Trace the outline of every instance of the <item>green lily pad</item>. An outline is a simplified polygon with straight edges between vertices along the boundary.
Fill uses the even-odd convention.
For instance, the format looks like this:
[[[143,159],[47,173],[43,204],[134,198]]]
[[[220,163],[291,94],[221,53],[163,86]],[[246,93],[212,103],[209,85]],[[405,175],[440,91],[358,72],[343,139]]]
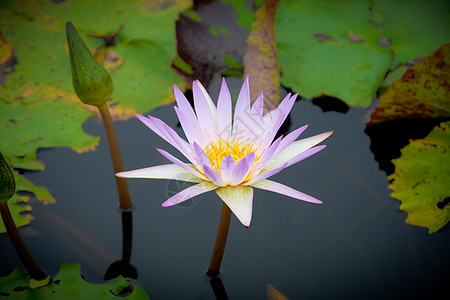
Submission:
[[[26,204],[29,200],[29,196],[25,195],[21,195],[17,193],[18,192],[25,192],[34,194],[37,200],[44,204],[52,204],[56,203],[56,201],[46,188],[40,187],[35,185],[24,177],[16,172],[13,172],[15,179],[16,193],[7,203],[14,221],[16,225],[16,227],[20,227],[29,224],[33,218],[31,214],[32,208],[31,206]],[[0,233],[5,233],[6,229],[3,222],[0,216]]]
[[[22,1],[6,0],[0,2],[0,25],[2,36],[1,41],[3,45],[0,49],[0,65],[10,57],[7,52],[12,50],[17,63],[13,68],[9,68],[5,78],[0,79],[0,148],[8,161],[14,168],[34,170],[42,170],[45,166],[36,159],[37,148],[68,147],[80,152],[95,148],[99,139],[83,132],[81,125],[90,117],[94,115],[92,109],[78,101],[72,86],[70,62],[66,44],[65,25],[66,21],[72,21],[92,52],[98,50],[99,54],[105,53],[106,58],[101,61],[112,73],[115,91],[110,102],[112,115],[125,119],[137,112],[143,113],[155,107],[173,100],[172,84],[180,85],[182,81],[170,68],[171,60],[176,55],[175,20],[180,12],[190,6],[191,2],[186,0],[158,1],[133,0],[67,1],[60,3],[44,0],[34,0],[26,1],[26,6]],[[96,36],[107,36],[113,34],[122,24],[124,28],[111,44],[102,46],[103,40],[88,38],[88,34]],[[26,223],[23,217],[20,224]],[[0,72],[6,67],[0,66]],[[37,191],[33,188],[26,191]]]
[[[278,0],[268,0],[256,13],[256,18],[253,24],[251,32],[247,39],[247,50],[244,59],[244,73],[250,77],[250,94],[252,98],[253,103],[260,93],[264,91],[264,111],[267,112],[277,107],[280,101],[280,79],[278,55],[275,42],[275,25],[277,12]]]
[[[0,298],[15,299],[106,299],[140,299],[150,299],[143,289],[120,276],[115,280],[106,284],[97,285],[88,283],[81,278],[80,271],[80,265],[77,263],[73,264],[65,264],[61,265],[58,275],[47,285],[34,289],[30,288],[30,278],[28,274],[24,273],[15,268],[12,273],[5,277],[0,278]]]
[[[419,62],[405,72],[400,79],[394,80],[385,94],[380,97],[378,105],[372,114],[369,125],[385,121],[403,118],[420,118],[443,117],[450,117],[450,42],[441,46],[433,55],[425,57]]]
[[[323,1],[280,1],[276,36],[282,74],[281,82],[307,98],[329,95],[341,99],[350,106],[355,105],[367,107],[371,102],[380,84],[391,66],[409,61],[418,56],[428,55],[441,44],[447,41],[450,34],[450,7],[448,1],[410,1],[406,2],[392,1],[345,1],[333,2]]]
[[[428,228],[430,234],[435,232],[448,223],[450,219],[450,204],[449,206],[450,193],[448,187],[450,175],[450,156],[448,155],[450,151],[450,122],[446,122],[435,128],[428,136],[423,139],[417,140],[412,140],[410,144],[402,149],[400,158],[392,160],[395,165],[395,173],[388,177],[392,183],[389,187],[393,190],[392,197],[401,200],[400,209],[409,213],[405,223],[421,226]]]

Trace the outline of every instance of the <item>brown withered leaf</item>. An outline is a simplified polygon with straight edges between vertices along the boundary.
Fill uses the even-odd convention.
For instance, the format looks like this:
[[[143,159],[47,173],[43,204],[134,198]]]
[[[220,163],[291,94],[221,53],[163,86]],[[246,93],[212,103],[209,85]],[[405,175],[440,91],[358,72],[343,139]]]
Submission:
[[[380,97],[378,105],[372,114],[368,125],[390,120],[399,119],[425,118],[442,117],[450,117],[450,42],[441,46],[433,55],[425,57],[419,62],[405,72],[402,77],[392,82],[387,92]]]
[[[257,10],[255,22],[253,23],[252,30],[247,39],[247,50],[244,59],[244,74],[250,76],[250,92],[252,99],[252,104],[256,99],[262,90],[264,93],[264,112],[267,112],[278,106],[280,99],[280,78],[278,54],[275,41],[275,26],[278,4],[279,0],[266,0],[263,6]]]

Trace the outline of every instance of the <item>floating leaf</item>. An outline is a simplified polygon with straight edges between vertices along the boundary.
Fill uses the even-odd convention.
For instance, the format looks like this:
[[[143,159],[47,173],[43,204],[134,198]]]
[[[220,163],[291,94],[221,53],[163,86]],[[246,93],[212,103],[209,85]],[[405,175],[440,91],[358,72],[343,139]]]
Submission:
[[[121,276],[109,283],[98,285],[91,284],[83,280],[80,274],[80,265],[77,263],[73,264],[65,264],[61,265],[57,276],[47,285],[33,289],[29,285],[29,275],[15,268],[12,273],[5,277],[0,278],[0,295],[7,297],[9,299],[140,299],[150,299],[144,290],[138,286],[131,283]]]
[[[368,124],[373,124],[389,120],[404,118],[450,117],[450,42],[441,46],[433,55],[425,57],[419,62],[405,72],[400,79],[393,81],[386,93],[380,97],[378,106],[375,109]]]
[[[381,35],[378,42],[383,38],[390,40],[389,48],[395,52],[396,56],[394,65],[401,63],[411,62],[418,57],[432,54],[440,45],[449,41],[450,31],[450,1],[433,1],[413,0],[405,2],[401,1],[383,0],[376,0],[374,1],[368,1],[369,21],[378,31]]]
[[[349,105],[369,106],[379,85],[392,64],[394,57],[393,52],[376,45],[377,32],[367,20],[368,4],[364,1],[341,1],[337,2],[321,1],[281,1],[279,7],[278,20],[276,34],[282,74],[281,80],[283,84],[298,92],[306,98],[310,98],[327,95],[339,98]],[[348,38],[349,33],[364,41],[354,42]]]
[[[93,115],[82,107],[74,94],[69,94],[59,93],[55,88],[27,85],[30,96],[27,101],[14,101],[9,103],[0,101],[0,147],[7,158],[12,160],[13,167],[27,169],[43,169],[43,165],[35,161],[37,148],[44,148],[66,146],[70,147],[80,152],[93,148],[98,142],[99,138],[88,135],[83,132],[81,125],[85,120]],[[45,99],[46,95],[56,98],[61,95],[61,100],[52,99]],[[70,97],[71,101],[63,100]]]
[[[367,106],[371,103],[377,89],[392,65],[413,60],[417,56],[428,55],[441,44],[447,41],[450,34],[450,3],[446,1],[413,1],[409,2],[389,1],[343,1],[333,2],[323,1],[280,1],[276,34],[283,84],[299,92],[305,97],[310,98],[327,95],[339,98],[349,105]]]
[[[253,24],[251,32],[247,39],[247,48],[246,53],[243,59],[245,68],[243,73],[250,76],[250,94],[252,97],[252,102],[254,102],[260,93],[264,91],[264,110],[266,113],[278,106],[280,99],[280,80],[278,56],[275,41],[275,25],[277,12],[278,0],[267,0],[263,6],[256,11],[256,18]]]
[[[16,188],[16,193],[8,202],[8,204],[11,214],[16,225],[16,227],[20,227],[29,224],[33,218],[30,213],[32,210],[31,206],[25,204],[29,201],[29,196],[21,195],[17,194],[17,192],[25,192],[34,194],[36,197],[36,199],[44,204],[50,204],[57,203],[53,196],[49,193],[47,189],[35,185],[24,177],[16,172],[12,172],[14,173]],[[6,232],[6,229],[1,218],[0,219],[0,233]]]
[[[176,23],[177,47],[178,56],[173,62],[173,67],[185,78],[187,82],[197,79],[207,86],[214,75],[218,73],[242,76],[243,67],[242,63],[244,54],[245,44],[249,29],[254,19],[254,14],[250,7],[248,7],[245,1],[235,0],[221,1],[194,1],[194,9],[181,13],[179,19]]]
[[[0,123],[2,127],[0,134],[0,146],[13,161],[13,166],[17,168],[42,169],[42,165],[35,161],[35,148],[40,147],[68,146],[78,151],[84,151],[95,146],[99,140],[86,135],[81,129],[81,124],[93,114],[78,104],[71,83],[69,56],[66,47],[64,24],[69,19],[76,23],[84,39],[86,34],[103,35],[114,32],[123,23],[124,28],[116,39],[120,42],[108,49],[123,56],[123,62],[112,75],[116,91],[113,95],[114,113],[124,118],[131,116],[136,110],[142,113],[172,99],[171,85],[182,82],[170,69],[171,58],[175,56],[174,21],[180,11],[189,5],[189,1],[174,1],[170,3],[139,1],[70,1],[54,4],[49,1],[38,0],[28,1],[25,6],[19,1],[8,0],[0,2],[0,25],[5,39],[13,46],[18,62],[14,72],[8,74],[5,85],[0,87]],[[143,39],[158,46],[156,51],[149,51],[149,47],[136,48],[133,40],[138,38]],[[140,76],[141,85],[130,86],[129,78],[135,78],[136,73]],[[99,40],[85,39],[91,50],[98,46]],[[23,139],[15,142],[11,137],[16,137],[18,132]],[[56,124],[58,129],[54,132],[46,130]],[[31,127],[29,122],[22,124],[23,119],[34,120]]]
[[[446,122],[435,128],[428,136],[423,139],[417,140],[412,140],[410,144],[402,149],[400,158],[393,160],[395,167],[395,173],[389,176],[391,182],[390,188],[394,191],[391,196],[401,201],[400,209],[409,213],[405,223],[426,227],[429,228],[430,234],[435,232],[449,222],[450,218],[450,207],[449,203],[450,193],[448,187],[450,175],[450,122]]]

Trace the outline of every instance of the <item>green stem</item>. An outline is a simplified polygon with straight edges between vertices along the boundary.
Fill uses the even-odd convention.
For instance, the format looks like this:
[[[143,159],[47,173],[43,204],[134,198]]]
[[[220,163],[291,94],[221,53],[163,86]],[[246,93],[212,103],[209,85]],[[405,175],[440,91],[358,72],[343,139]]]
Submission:
[[[222,211],[218,230],[215,244],[210,263],[208,270],[206,274],[211,277],[217,277],[220,273],[220,269],[223,257],[227,239],[230,224],[231,216],[231,211],[229,207],[223,202]]]
[[[32,279],[41,280],[45,279],[47,277],[44,273],[39,267],[33,258],[26,246],[14,222],[9,209],[7,202],[2,202],[0,205],[0,210],[2,219],[7,231],[9,237],[14,247],[26,269]]]
[[[107,135],[114,171],[116,173],[124,171],[124,168],[119,145],[117,137],[111,116],[106,102],[98,107],[101,116],[103,121],[104,127]],[[126,179],[117,177],[115,177],[119,196],[120,204],[120,208],[124,210],[131,209],[132,205],[129,193],[128,185]]]

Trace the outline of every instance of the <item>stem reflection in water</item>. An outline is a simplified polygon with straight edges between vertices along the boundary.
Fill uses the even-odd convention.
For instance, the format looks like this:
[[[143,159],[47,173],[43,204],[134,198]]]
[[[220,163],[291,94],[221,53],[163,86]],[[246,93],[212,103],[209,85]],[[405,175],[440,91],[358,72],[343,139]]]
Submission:
[[[138,277],[137,271],[135,267],[130,264],[131,255],[132,247],[132,211],[122,211],[121,215],[122,217],[122,259],[118,261],[113,262],[109,267],[104,275],[104,279],[108,280],[116,278],[121,275],[127,278],[137,279]]]

